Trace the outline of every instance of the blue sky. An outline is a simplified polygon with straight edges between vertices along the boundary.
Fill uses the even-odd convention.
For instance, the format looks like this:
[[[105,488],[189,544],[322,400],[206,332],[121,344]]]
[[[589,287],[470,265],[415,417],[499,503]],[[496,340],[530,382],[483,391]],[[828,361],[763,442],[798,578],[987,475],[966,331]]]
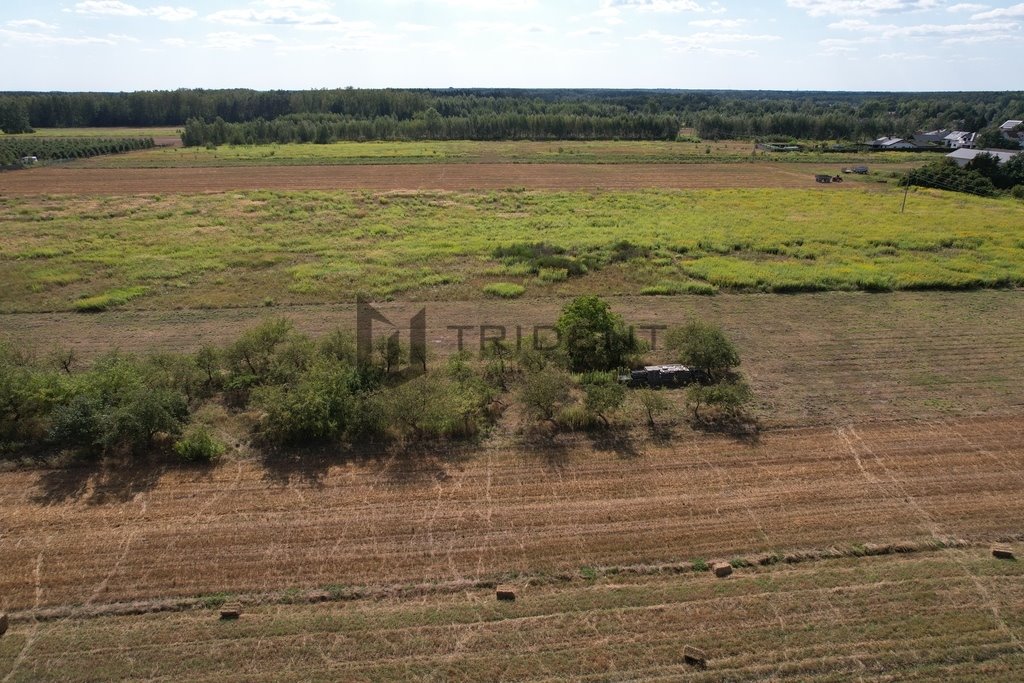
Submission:
[[[5,65],[0,90],[136,90],[187,87],[315,88],[326,87],[579,87],[851,90],[1024,90],[1024,2],[965,2],[940,0],[596,0],[167,0],[4,0],[0,7],[0,59]]]

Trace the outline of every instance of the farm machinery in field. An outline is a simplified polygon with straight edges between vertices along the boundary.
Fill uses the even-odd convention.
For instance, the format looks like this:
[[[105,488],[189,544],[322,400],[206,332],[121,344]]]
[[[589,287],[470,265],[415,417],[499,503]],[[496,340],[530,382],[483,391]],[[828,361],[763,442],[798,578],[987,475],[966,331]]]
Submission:
[[[695,383],[707,383],[711,380],[706,370],[678,364],[670,364],[666,365],[653,365],[633,370],[628,374],[619,375],[619,382],[629,387],[648,387],[652,388],[669,387],[680,387]]]

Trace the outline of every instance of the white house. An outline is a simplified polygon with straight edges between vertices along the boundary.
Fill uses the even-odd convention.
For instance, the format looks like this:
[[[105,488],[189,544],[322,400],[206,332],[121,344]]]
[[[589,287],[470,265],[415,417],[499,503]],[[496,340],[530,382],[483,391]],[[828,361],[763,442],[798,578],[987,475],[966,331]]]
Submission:
[[[1013,152],[997,150],[981,149],[982,150],[961,148],[946,155],[946,158],[952,159],[958,166],[963,167],[965,166],[976,157],[982,154],[988,154],[998,159],[1000,163],[1005,163],[1022,152]]]
[[[953,131],[943,138],[946,146],[952,149],[959,149],[964,148],[971,149],[975,146],[976,133],[963,131]]]
[[[891,137],[883,137],[868,143],[872,149],[885,150],[913,149],[917,146],[912,142],[901,138]]]

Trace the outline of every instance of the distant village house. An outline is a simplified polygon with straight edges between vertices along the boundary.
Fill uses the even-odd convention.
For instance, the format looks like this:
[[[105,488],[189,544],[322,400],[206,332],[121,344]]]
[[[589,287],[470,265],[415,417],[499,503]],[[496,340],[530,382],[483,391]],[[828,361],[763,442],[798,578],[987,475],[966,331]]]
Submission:
[[[959,131],[953,131],[944,137],[944,141],[947,147],[954,149],[972,149],[975,145],[977,134],[973,132]]]
[[[915,149],[916,145],[912,142],[905,139],[894,137],[883,137],[872,141],[868,144],[871,149],[882,150],[900,150]]]

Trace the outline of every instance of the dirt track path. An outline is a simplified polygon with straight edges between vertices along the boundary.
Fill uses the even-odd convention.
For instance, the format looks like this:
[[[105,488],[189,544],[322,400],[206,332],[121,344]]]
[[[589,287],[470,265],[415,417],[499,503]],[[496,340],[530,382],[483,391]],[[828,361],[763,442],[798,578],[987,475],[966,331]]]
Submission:
[[[760,188],[819,188],[827,192],[866,185],[854,182],[825,185],[815,184],[813,175],[829,168],[827,164],[516,164],[449,164],[244,167],[146,169],[103,169],[48,167],[0,174],[0,195],[190,193],[267,189],[284,190],[488,190],[518,187],[534,190],[592,190]]]

